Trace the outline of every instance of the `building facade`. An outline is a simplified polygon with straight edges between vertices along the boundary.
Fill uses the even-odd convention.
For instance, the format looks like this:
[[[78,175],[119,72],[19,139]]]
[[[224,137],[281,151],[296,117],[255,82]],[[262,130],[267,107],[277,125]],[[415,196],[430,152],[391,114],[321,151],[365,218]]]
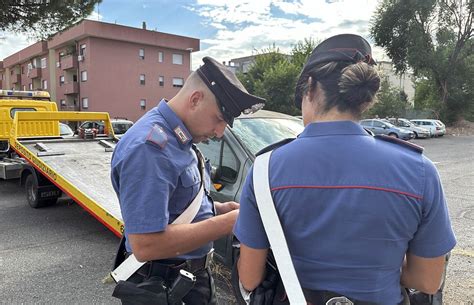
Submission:
[[[108,111],[111,117],[120,117],[135,121],[147,111],[155,106],[163,98],[169,99],[179,91],[191,70],[191,53],[200,49],[199,39],[89,20],[85,20],[69,29],[55,35],[48,41],[38,42],[4,59],[0,66],[0,83],[2,89],[27,90],[45,90],[50,92],[52,99],[58,103],[58,109],[65,111]]]
[[[409,73],[397,74],[394,68],[392,63],[388,61],[377,61],[377,67],[378,71],[381,77],[386,79],[392,87],[396,88],[401,91],[404,91],[407,95],[408,102],[413,106],[414,104],[415,88],[415,84],[414,84],[412,75]]]

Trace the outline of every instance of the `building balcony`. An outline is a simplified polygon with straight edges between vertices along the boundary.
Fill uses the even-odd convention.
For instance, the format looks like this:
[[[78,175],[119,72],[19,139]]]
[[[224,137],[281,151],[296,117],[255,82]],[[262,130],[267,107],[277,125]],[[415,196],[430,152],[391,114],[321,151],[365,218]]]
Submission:
[[[61,105],[60,108],[61,111],[80,111],[79,107],[78,105],[74,106],[76,105]]]
[[[66,82],[68,83],[64,83],[62,86],[65,95],[78,94],[79,92],[79,86],[78,82]]]
[[[40,68],[34,68],[30,70],[29,69],[28,76],[28,77],[33,79],[34,78],[41,78],[42,74],[42,69]]]
[[[21,74],[15,74],[11,75],[11,83],[14,84],[21,84]]]
[[[62,70],[66,70],[76,68],[78,67],[77,56],[69,55],[61,58],[61,66]]]

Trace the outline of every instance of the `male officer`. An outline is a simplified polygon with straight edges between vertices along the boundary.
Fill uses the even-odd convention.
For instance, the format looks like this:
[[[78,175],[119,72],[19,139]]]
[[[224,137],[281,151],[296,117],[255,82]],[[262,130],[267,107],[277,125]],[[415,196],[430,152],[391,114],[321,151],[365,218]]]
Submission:
[[[240,206],[234,202],[221,203],[212,201],[208,194],[210,183],[209,174],[211,165],[207,164],[204,178],[200,174],[198,153],[193,144],[215,137],[222,137],[227,124],[232,125],[233,119],[247,109],[255,111],[263,106],[264,100],[249,94],[232,72],[210,57],[205,57],[203,66],[189,76],[183,88],[170,101],[162,100],[158,105],[143,116],[124,136],[116,146],[112,160],[112,184],[118,196],[125,225],[126,247],[127,252],[133,252],[138,261],[147,262],[138,272],[144,281],[151,276],[159,276],[169,283],[173,282],[173,278],[177,275],[176,270],[182,267],[195,275],[197,279],[193,289],[182,300],[187,304],[216,304],[213,281],[207,263],[207,256],[212,248],[212,241],[231,233]],[[191,224],[171,224],[194,199],[200,188],[202,178],[207,192],[203,198],[196,216]]]

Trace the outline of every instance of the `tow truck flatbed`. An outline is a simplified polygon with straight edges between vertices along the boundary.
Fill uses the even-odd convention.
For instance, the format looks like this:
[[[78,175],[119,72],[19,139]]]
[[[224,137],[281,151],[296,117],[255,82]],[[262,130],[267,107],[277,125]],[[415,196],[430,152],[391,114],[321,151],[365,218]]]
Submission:
[[[113,151],[117,141],[114,137],[111,126],[109,135],[99,136],[92,139],[49,137],[22,138],[15,136],[17,132],[16,126],[20,126],[22,122],[72,120],[76,121],[97,120],[102,120],[110,125],[110,121],[107,113],[52,112],[20,112],[15,115],[10,143],[12,149],[58,188],[69,196],[117,235],[121,236],[123,232],[123,222],[118,201],[112,186],[110,176],[110,164]]]

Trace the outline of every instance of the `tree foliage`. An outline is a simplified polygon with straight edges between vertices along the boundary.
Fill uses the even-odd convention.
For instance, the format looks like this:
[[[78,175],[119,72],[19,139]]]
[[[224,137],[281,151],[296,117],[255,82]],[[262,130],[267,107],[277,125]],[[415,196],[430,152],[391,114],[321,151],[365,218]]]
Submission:
[[[381,84],[380,88],[377,94],[377,101],[364,115],[365,118],[378,117],[382,118],[387,117],[405,117],[406,111],[410,106],[408,102],[406,93],[395,88],[390,86],[388,80],[384,79]]]
[[[279,49],[273,45],[266,49],[262,50],[256,55],[255,60],[247,73],[237,75],[250,93],[263,97],[267,100],[265,109],[295,115],[300,114],[300,110],[295,107],[293,102],[294,98],[296,82],[305,62],[316,45],[315,41],[310,38],[296,44],[289,55],[282,54]]]
[[[0,2],[0,31],[5,31],[7,30],[19,33],[27,33],[34,38],[45,39],[49,36],[72,25],[76,22],[86,17],[92,13],[96,4],[103,0],[5,0]]]
[[[415,76],[431,79],[442,108],[445,119],[452,120],[458,119],[466,109],[471,108],[472,99],[467,98],[473,93],[466,91],[467,87],[465,76],[471,74],[468,61],[472,61],[473,35],[474,0],[383,0],[377,9],[372,21],[371,33],[377,45],[384,47],[388,55],[392,60],[397,71],[402,73],[409,68],[413,71]]]

